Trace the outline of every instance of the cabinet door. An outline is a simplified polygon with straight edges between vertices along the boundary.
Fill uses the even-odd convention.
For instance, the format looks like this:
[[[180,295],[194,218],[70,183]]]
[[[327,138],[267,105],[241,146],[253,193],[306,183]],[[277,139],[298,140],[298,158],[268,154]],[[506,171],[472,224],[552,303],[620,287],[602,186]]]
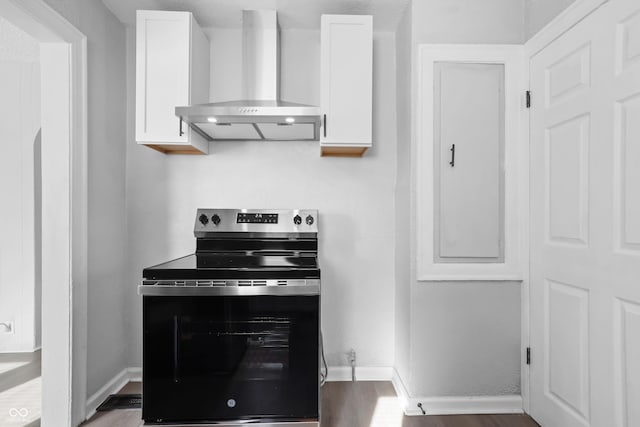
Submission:
[[[356,146],[370,146],[372,139],[372,16],[323,15],[321,22],[321,86],[321,103],[324,125],[321,135],[321,145]]]
[[[136,141],[143,143],[147,142],[158,143],[188,143],[186,124],[181,125],[180,120],[175,114],[175,106],[189,104],[190,76],[190,43],[191,23],[190,12],[140,11],[137,16],[136,93]]]
[[[504,64],[439,62],[434,65],[435,81],[434,93],[435,193],[435,254],[437,262],[502,262],[504,258],[504,167]]]

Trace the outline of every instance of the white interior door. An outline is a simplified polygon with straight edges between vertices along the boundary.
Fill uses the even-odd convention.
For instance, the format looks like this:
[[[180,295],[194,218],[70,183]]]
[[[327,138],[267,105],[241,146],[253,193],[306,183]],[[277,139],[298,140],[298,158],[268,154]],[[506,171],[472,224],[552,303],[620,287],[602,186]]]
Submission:
[[[637,0],[611,0],[536,55],[530,63],[532,96],[531,125],[531,389],[531,414],[543,427],[606,426],[627,427],[640,426],[640,5]]]

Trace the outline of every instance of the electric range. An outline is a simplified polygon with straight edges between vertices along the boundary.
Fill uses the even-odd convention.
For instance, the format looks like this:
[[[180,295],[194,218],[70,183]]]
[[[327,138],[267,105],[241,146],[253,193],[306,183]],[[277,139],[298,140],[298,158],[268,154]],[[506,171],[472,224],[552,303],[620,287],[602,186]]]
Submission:
[[[320,362],[320,269],[318,265],[318,212],[313,210],[198,209],[194,227],[196,253],[143,269],[143,282],[138,288],[143,300],[143,390],[142,417],[146,424],[239,426],[249,424],[285,427],[319,426],[320,414],[319,396]]]

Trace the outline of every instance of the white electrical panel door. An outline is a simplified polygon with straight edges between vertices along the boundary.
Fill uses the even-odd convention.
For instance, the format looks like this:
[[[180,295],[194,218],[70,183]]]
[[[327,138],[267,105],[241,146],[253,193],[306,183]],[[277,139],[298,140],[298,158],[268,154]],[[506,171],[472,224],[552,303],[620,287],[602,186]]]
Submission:
[[[186,127],[175,114],[175,107],[190,104],[190,70],[191,14],[186,12],[138,11],[136,41],[137,54],[136,95],[136,140],[140,143],[148,142],[155,143],[188,143]]]
[[[504,151],[505,129],[504,119],[505,99],[504,93],[505,75],[504,64],[448,62],[436,62],[434,66],[434,165],[435,201],[434,205],[435,233],[434,262],[490,262],[499,263],[504,261]]]
[[[323,15],[321,21],[321,105],[323,117],[323,128],[321,134],[321,146],[370,146],[372,141],[372,60],[373,56],[372,35],[372,16],[330,15]]]

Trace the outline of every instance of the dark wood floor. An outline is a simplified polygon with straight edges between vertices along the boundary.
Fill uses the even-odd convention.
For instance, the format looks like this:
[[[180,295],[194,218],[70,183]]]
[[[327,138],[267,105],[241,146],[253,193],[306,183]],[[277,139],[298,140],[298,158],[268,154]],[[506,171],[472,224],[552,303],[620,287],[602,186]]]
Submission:
[[[527,415],[466,415],[444,416],[404,416],[391,382],[332,382],[325,384],[322,390],[322,427],[540,427]],[[98,413],[83,425],[93,427],[138,427],[141,423],[141,415],[139,410],[115,410]],[[141,383],[129,383],[119,393],[140,393]]]
[[[322,427],[539,427],[537,423],[527,415],[514,414],[510,415],[465,415],[443,416],[403,416],[401,407],[396,398],[395,390],[390,382],[333,382],[325,384],[322,391]]]

